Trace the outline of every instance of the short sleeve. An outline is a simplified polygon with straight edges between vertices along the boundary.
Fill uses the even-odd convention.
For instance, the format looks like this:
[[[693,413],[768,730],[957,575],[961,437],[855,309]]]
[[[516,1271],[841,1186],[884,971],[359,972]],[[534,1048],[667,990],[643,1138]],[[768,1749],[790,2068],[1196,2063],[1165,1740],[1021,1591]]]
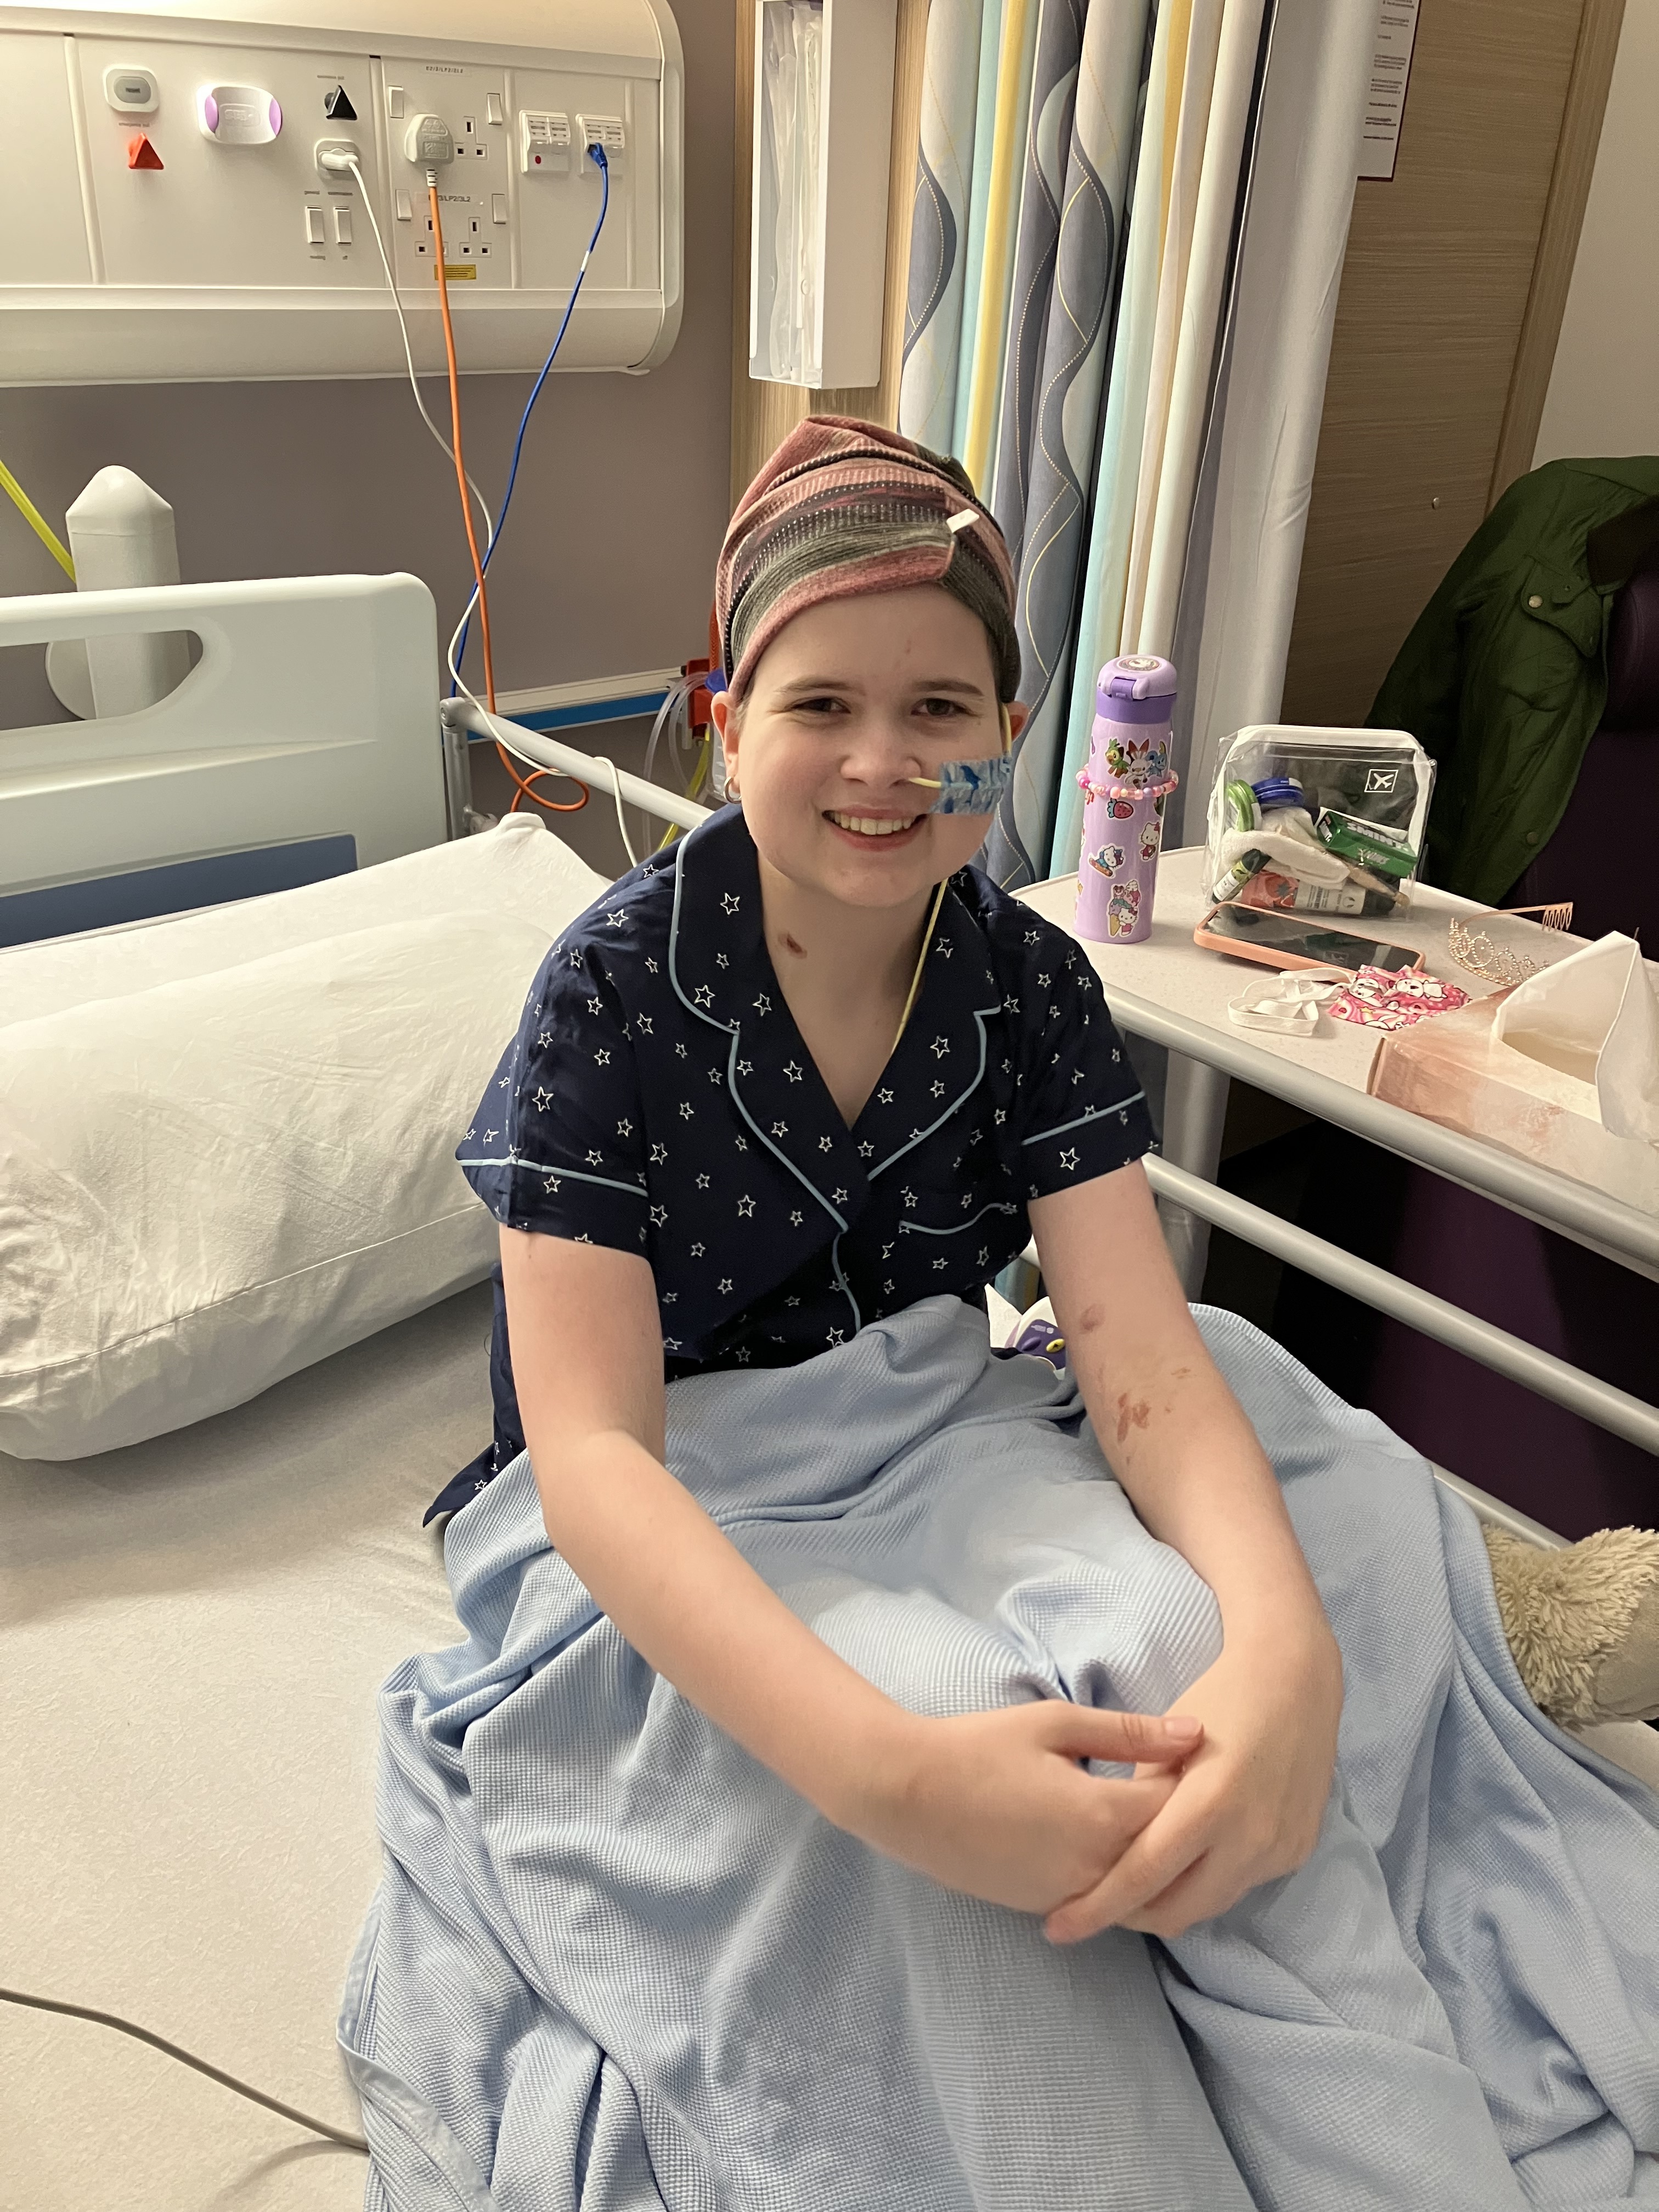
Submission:
[[[1103,989],[1085,951],[1061,933],[1046,925],[1034,944],[1024,948],[1025,971],[1019,995],[1025,1018],[1020,1080],[1021,1157],[1027,1200],[1110,1173],[1152,1149],[1154,1136],[1143,1090],[1108,1010]]]
[[[590,949],[556,945],[532,984],[517,1036],[503,1056],[456,1155],[470,1183],[496,1218],[508,1227],[639,1253],[647,1246],[648,1205],[638,1074],[626,1016],[615,990]]]

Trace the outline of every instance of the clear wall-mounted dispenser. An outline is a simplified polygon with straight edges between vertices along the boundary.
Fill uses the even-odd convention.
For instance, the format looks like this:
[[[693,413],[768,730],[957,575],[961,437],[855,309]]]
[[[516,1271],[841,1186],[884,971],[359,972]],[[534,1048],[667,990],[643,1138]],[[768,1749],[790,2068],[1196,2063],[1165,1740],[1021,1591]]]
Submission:
[[[750,265],[750,373],[752,379],[813,387],[874,386],[880,377],[896,0],[757,0]]]

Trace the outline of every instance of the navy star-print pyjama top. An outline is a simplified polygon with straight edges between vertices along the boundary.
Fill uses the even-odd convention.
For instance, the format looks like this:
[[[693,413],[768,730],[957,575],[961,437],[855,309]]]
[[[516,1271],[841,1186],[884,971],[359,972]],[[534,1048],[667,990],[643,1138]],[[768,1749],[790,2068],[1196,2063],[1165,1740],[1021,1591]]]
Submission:
[[[784,1002],[764,939],[757,855],[740,809],[731,805],[612,886],[556,943],[532,987],[521,1021],[456,1155],[474,1188],[504,1224],[641,1254],[654,1272],[668,1377],[722,1366],[793,1364],[846,1340],[864,1324],[939,1291],[973,1297],[1029,1241],[1028,1201],[1118,1169],[1152,1143],[1144,1098],[1090,964],[1078,945],[967,867],[952,878],[943,900],[910,1020],[873,1094],[849,1129],[823,1082]],[[497,1451],[520,1448],[501,1314],[497,1303]]]

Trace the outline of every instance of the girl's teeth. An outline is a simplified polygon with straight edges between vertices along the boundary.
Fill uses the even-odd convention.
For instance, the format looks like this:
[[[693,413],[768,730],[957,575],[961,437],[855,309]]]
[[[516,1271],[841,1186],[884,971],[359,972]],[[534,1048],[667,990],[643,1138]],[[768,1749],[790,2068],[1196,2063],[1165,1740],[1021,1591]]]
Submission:
[[[832,811],[830,818],[839,826],[859,834],[869,836],[883,836],[900,833],[912,826],[915,817],[905,819],[858,817]]]

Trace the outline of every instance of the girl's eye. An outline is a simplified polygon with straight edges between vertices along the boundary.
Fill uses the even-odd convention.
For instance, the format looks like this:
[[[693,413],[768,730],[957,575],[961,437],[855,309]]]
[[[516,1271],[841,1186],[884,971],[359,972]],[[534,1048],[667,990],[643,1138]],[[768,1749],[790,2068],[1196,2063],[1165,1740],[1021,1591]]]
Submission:
[[[926,719],[951,719],[959,717],[966,711],[961,702],[944,696],[932,696],[919,702],[917,711]]]
[[[832,695],[823,695],[795,702],[794,712],[817,716],[828,716],[846,712],[844,702]]]

